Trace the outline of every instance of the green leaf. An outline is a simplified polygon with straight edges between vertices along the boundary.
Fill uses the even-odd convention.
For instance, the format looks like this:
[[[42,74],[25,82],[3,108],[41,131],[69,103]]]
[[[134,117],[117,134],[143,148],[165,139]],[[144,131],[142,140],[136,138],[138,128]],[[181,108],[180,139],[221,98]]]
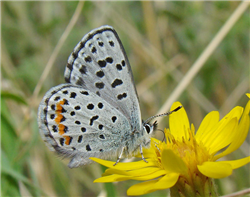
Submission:
[[[2,91],[1,94],[1,98],[4,99],[10,99],[22,104],[27,105],[28,105],[24,98],[22,96],[12,93],[6,91]]]

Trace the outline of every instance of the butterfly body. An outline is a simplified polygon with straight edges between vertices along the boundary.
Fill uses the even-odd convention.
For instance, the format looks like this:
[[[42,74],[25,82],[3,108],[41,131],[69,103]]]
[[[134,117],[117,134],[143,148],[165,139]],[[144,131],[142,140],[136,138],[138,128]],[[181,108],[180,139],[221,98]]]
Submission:
[[[130,65],[120,40],[115,30],[109,26],[103,26],[93,30],[83,37],[77,45],[69,57],[64,75],[67,83],[59,85],[50,89],[45,95],[39,106],[38,113],[38,121],[40,133],[50,150],[55,151],[61,155],[72,158],[69,164],[71,168],[91,163],[90,157],[96,157],[104,159],[123,156],[128,157],[137,153],[140,148],[149,146],[151,133],[154,129],[154,125],[144,124],[142,123],[139,103]]]

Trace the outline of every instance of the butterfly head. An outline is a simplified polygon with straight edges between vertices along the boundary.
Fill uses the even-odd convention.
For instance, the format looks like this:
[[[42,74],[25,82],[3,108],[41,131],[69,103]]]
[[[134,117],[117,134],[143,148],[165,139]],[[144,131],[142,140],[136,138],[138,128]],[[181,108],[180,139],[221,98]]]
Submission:
[[[152,124],[151,124],[147,122],[143,123],[143,128],[145,133],[149,135],[152,135],[153,131],[155,131],[157,127],[157,121],[156,121]]]

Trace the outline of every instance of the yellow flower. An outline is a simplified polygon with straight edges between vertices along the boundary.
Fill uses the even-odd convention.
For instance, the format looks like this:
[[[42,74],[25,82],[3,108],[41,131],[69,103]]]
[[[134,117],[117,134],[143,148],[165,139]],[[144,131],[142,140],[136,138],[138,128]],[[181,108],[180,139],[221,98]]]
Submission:
[[[171,114],[169,118],[169,129],[165,129],[166,142],[162,142],[152,137],[150,149],[143,149],[144,156],[148,162],[140,161],[125,163],[119,163],[113,167],[114,162],[107,161],[96,158],[91,159],[105,166],[109,167],[102,176],[93,182],[112,182],[128,180],[130,179],[135,180],[146,181],[134,185],[127,190],[127,195],[143,195],[157,190],[170,189],[172,196],[184,196],[188,195],[193,196],[217,196],[213,182],[213,178],[223,178],[231,175],[233,170],[242,166],[250,162],[250,156],[242,159],[230,161],[215,161],[220,158],[229,154],[239,148],[247,136],[249,128],[249,122],[250,100],[244,109],[238,106],[232,109],[224,118],[219,121],[219,112],[215,111],[211,112],[205,117],[196,133],[194,126],[190,124],[184,108],[175,113]],[[181,103],[177,102],[172,105],[171,110],[175,109]],[[250,94],[246,95],[250,98]]]

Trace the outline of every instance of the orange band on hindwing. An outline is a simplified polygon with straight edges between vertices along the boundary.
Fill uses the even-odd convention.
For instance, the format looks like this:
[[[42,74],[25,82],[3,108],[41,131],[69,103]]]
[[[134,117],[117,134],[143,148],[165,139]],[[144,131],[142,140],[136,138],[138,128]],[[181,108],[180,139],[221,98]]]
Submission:
[[[68,145],[71,143],[72,137],[68,136],[63,136],[65,139],[65,144]]]
[[[58,127],[60,136],[61,135],[63,135],[65,133],[64,128],[65,130],[65,126],[63,124],[59,124]]]
[[[66,118],[61,114],[63,109],[62,105],[65,103],[65,100],[61,100],[63,101],[59,101],[56,105],[56,108],[55,113],[56,111],[56,116],[55,121],[58,126],[60,136],[61,135],[62,135],[66,132],[64,131],[65,127],[63,124],[60,124],[63,118]]]
[[[67,102],[64,98],[63,100],[58,102],[56,105],[56,110],[55,108],[56,116],[55,121],[58,126],[59,134],[62,135],[65,140],[64,143],[66,145],[70,145],[71,141],[72,141],[72,137],[64,135],[65,134],[65,130],[66,126],[61,123],[61,122],[65,120],[65,117],[61,114],[66,111],[64,110],[65,109],[61,106],[64,105],[66,101]]]

